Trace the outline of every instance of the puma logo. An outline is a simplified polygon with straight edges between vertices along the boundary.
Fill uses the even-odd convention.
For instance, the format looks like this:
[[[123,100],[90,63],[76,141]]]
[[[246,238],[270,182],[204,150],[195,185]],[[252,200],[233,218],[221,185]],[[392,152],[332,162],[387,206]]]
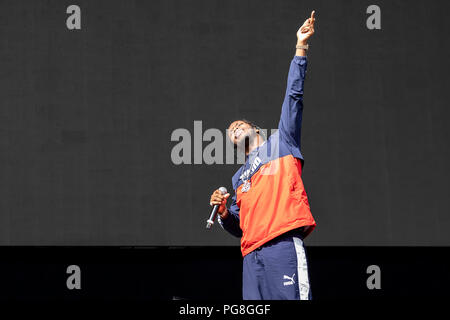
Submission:
[[[295,279],[294,281],[295,273],[291,276],[293,277],[290,277],[286,275],[283,276],[283,279],[286,280],[290,280],[288,281],[284,281],[283,283],[284,286],[292,285],[295,284]]]

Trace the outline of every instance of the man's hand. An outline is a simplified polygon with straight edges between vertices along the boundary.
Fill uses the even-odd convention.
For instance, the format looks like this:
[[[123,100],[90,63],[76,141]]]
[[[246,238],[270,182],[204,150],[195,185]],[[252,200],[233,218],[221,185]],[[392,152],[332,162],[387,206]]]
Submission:
[[[230,195],[229,193],[224,194],[220,193],[222,192],[218,189],[214,191],[215,192],[211,195],[210,204],[211,206],[218,205],[220,205],[218,211],[218,213],[221,218],[221,219],[225,219],[228,215],[228,211],[226,205],[227,200]]]
[[[307,40],[311,37],[312,34],[314,34],[315,10],[311,12],[311,17],[307,19],[297,32],[297,40],[298,38],[297,44],[299,45],[303,45],[307,44]]]

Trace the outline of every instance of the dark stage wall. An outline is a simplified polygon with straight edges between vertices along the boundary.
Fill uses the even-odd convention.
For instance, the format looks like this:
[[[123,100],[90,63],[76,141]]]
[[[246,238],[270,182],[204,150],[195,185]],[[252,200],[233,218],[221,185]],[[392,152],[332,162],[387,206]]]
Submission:
[[[381,9],[381,31],[366,28],[367,8],[373,1],[164,0],[156,1],[75,1],[81,9],[81,30],[68,30],[66,9],[73,1],[0,1],[0,245],[236,245],[240,242],[216,226],[210,231],[205,230],[210,192],[222,185],[231,190],[231,177],[239,164],[173,164],[171,154],[178,141],[170,141],[173,131],[184,128],[190,132],[194,149],[194,121],[202,121],[202,132],[214,127],[223,131],[232,120],[245,117],[268,129],[277,128],[290,60],[294,57],[297,30],[313,9],[317,12],[317,28],[308,53],[308,72],[305,86],[302,149],[305,159],[303,179],[318,226],[306,243],[311,246],[450,246],[450,217],[448,213],[449,147],[449,41],[448,4],[444,1],[375,1]],[[201,151],[211,142],[204,141]]]

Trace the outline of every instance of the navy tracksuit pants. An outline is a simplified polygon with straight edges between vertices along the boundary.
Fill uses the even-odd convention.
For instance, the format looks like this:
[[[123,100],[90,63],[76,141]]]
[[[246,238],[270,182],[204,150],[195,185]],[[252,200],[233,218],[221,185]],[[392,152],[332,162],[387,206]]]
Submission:
[[[246,255],[243,260],[243,300],[310,300],[311,296],[306,255],[303,243],[303,239],[301,230],[297,229],[288,232],[270,241]]]

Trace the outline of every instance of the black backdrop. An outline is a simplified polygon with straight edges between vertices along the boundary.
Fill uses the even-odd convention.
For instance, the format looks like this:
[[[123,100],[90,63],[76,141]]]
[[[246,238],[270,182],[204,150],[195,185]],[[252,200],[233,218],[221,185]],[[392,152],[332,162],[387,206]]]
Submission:
[[[314,8],[317,13],[317,31],[310,43],[302,137],[302,149],[305,159],[303,178],[318,227],[309,239],[308,245],[449,245],[448,186],[449,136],[448,115],[449,31],[445,1],[376,1],[381,9],[382,30],[368,30],[366,9],[372,1],[164,0],[154,1],[76,1],[81,9],[81,30],[67,30],[66,9],[72,1],[0,1],[0,245],[237,245],[239,240],[218,229],[205,231],[205,221],[209,212],[209,193],[223,184],[230,189],[231,176],[239,165],[173,164],[171,133],[180,127],[194,132],[194,120],[202,121],[203,130],[211,128],[225,129],[230,121],[242,117],[249,118],[264,128],[277,128],[289,63],[294,54],[295,32]]]

